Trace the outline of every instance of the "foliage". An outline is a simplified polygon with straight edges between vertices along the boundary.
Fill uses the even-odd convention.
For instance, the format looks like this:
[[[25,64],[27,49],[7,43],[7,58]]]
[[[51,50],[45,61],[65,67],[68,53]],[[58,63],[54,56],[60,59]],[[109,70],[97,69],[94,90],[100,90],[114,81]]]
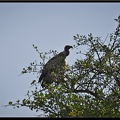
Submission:
[[[75,48],[73,50],[77,48],[77,54],[85,57],[82,59],[76,59],[75,63],[71,66],[67,65],[67,68],[64,77],[65,82],[58,84],[54,83],[48,86],[48,88],[40,88],[40,84],[38,84],[38,80],[33,80],[31,84],[35,91],[27,91],[27,97],[22,100],[19,100],[14,103],[10,101],[8,106],[18,107],[23,106],[27,107],[32,110],[36,110],[36,112],[43,111],[47,117],[120,117],[120,16],[116,19],[115,19],[118,25],[114,33],[108,35],[105,41],[98,37],[94,37],[91,33],[86,36],[77,34],[74,38],[76,44],[72,46]],[[38,73],[38,77],[40,75],[42,67],[44,66],[46,60],[50,59],[50,55],[54,56],[58,52],[51,50],[48,52],[39,52],[37,46],[33,45],[34,48],[38,53],[42,61],[38,64],[37,62],[32,62],[28,68],[23,68],[22,74],[34,72],[32,73]],[[84,54],[83,52],[78,50],[82,46],[86,46],[87,50]]]

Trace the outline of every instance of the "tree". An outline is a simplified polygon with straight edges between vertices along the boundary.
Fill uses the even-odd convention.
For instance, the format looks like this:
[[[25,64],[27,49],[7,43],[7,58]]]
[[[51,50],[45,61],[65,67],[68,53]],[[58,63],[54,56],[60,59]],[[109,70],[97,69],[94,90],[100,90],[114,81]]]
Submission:
[[[49,85],[47,89],[43,88],[40,88],[40,84],[38,84],[38,80],[33,80],[31,84],[35,91],[27,91],[27,97],[22,100],[19,100],[14,103],[10,101],[7,106],[19,107],[23,107],[23,106],[27,107],[31,110],[36,110],[36,112],[43,111],[47,117],[120,117],[120,16],[116,19],[115,19],[118,24],[117,28],[114,32],[107,36],[105,40],[103,40],[99,37],[94,37],[91,33],[86,36],[77,34],[74,38],[75,42],[74,49],[78,49],[77,54],[84,57],[80,59],[76,59],[72,66],[68,65],[63,78],[65,82],[57,84],[55,82]],[[40,74],[40,70],[44,67],[45,61],[51,54],[55,55],[58,51],[51,50],[48,52],[43,53],[38,50],[37,46],[33,45],[33,46],[40,56],[41,60],[39,64],[36,62],[31,63],[29,67],[23,69],[22,74],[31,73],[38,73],[38,77]],[[78,48],[84,45],[87,49],[83,54]]]

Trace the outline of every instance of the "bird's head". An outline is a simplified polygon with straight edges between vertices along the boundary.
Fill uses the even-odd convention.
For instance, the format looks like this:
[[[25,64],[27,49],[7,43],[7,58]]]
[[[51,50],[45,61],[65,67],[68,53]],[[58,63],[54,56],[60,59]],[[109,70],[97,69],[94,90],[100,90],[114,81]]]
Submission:
[[[69,49],[74,47],[71,47],[73,46],[67,45],[64,47],[64,51],[66,52],[66,56],[70,55],[69,54]]]
[[[64,48],[65,51],[67,51],[71,48],[74,48],[72,46],[68,45],[67,44]]]

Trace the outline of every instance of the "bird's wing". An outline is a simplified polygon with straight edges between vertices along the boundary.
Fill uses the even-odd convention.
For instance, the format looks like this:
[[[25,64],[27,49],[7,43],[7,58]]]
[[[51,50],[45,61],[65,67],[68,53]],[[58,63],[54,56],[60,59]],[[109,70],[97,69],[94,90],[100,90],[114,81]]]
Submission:
[[[64,51],[62,52],[61,52],[53,57],[45,64],[44,68],[46,69],[46,68],[50,70],[51,70],[58,66],[58,64],[59,66],[62,61],[63,63],[65,59],[65,55]]]
[[[62,52],[61,52],[53,57],[47,62],[43,68],[42,73],[39,79],[39,81],[40,83],[42,79],[46,76],[48,75],[46,74],[50,74],[50,72],[54,71],[56,69],[57,71],[58,67],[59,67],[63,68],[61,67],[65,66],[65,55],[64,51]]]

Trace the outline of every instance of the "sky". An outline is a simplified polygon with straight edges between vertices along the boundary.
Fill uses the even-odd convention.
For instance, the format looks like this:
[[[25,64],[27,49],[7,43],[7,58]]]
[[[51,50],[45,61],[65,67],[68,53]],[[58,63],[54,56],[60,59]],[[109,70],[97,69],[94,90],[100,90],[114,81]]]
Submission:
[[[9,101],[15,102],[17,99],[21,100],[25,98],[25,95],[30,88],[30,84],[35,78],[37,81],[37,76],[32,74],[26,74],[18,76],[21,72],[23,68],[28,67],[30,63],[35,61],[40,62],[40,58],[38,53],[35,50],[31,44],[37,45],[40,52],[47,52],[50,50],[56,50],[59,52],[63,51],[65,45],[74,45],[75,43],[73,36],[77,34],[86,35],[86,36],[90,33],[92,33],[94,37],[101,37],[101,39],[105,39],[107,35],[115,31],[117,24],[114,20],[116,18],[120,15],[120,2],[116,3],[112,2],[111,3],[85,2],[60,3],[54,2],[49,3],[38,2],[26,3],[22,2],[16,3],[13,2],[9,3],[5,2],[5,3],[1,2],[0,5],[0,68],[1,66],[0,73],[0,117],[35,117],[41,113],[36,112],[32,111],[28,108],[24,107],[17,109],[12,109],[14,108],[9,106],[4,108],[3,105],[7,105]],[[76,55],[76,51],[74,50],[70,50],[70,54],[67,58],[67,63],[71,65],[75,62],[76,58],[80,58],[81,57]],[[80,50],[85,50],[85,47],[81,47]]]

